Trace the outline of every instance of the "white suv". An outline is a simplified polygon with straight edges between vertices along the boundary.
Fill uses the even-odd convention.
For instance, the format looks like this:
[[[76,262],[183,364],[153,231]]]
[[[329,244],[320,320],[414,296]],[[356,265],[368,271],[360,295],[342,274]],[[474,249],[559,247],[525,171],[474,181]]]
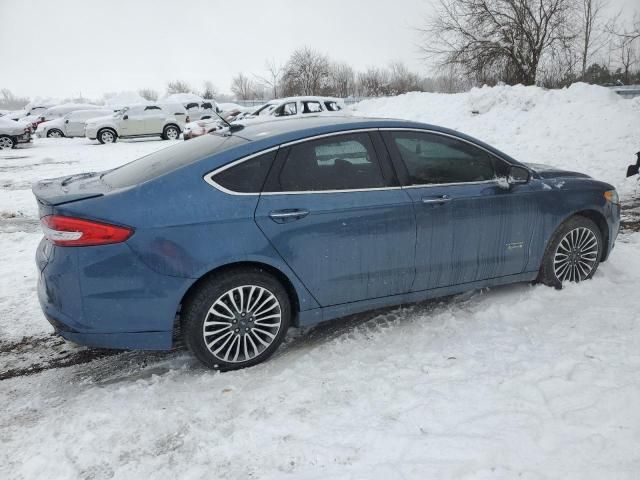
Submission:
[[[134,138],[159,136],[164,139],[174,140],[179,138],[185,124],[184,108],[181,112],[169,113],[174,112],[175,108],[170,109],[159,105],[151,104],[149,105],[138,105],[124,108],[113,115],[95,118],[88,120],[85,127],[85,136],[93,140],[97,139],[102,143],[114,143],[119,138]]]

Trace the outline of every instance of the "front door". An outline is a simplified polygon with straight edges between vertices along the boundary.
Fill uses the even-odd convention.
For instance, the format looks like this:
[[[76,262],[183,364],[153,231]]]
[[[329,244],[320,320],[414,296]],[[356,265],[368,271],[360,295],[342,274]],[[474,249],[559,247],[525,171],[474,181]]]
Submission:
[[[386,131],[383,135],[395,161],[402,181],[415,206],[417,225],[416,269],[415,291],[461,284],[522,273],[527,263],[531,228],[537,215],[534,197],[530,195],[528,184],[504,188],[496,178],[505,175],[508,164],[486,151],[463,140],[440,134],[415,131]]]
[[[288,265],[322,306],[328,306],[408,292],[414,279],[415,219],[410,198],[394,184],[394,178],[386,154],[377,155],[384,148],[376,133],[357,132],[306,141],[281,148],[259,201],[255,214],[256,222]]]

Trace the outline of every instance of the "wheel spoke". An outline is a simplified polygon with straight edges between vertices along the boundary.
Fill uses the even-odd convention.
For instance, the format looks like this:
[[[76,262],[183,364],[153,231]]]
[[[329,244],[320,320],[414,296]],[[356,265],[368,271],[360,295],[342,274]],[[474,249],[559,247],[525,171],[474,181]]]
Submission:
[[[254,285],[243,285],[231,289],[223,293],[213,304],[209,309],[204,320],[202,333],[208,350],[218,361],[229,363],[240,363],[252,360],[264,352],[277,337],[281,327],[282,315],[279,302],[276,296],[266,288]]]

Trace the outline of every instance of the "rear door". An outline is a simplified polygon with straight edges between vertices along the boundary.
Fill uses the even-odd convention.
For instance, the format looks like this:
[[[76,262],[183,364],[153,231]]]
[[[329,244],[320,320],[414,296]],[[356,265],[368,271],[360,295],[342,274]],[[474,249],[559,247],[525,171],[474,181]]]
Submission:
[[[144,114],[144,127],[145,131],[142,133],[149,134],[158,134],[162,133],[167,115],[159,106],[151,105],[145,107]]]
[[[507,164],[482,148],[457,138],[432,131],[383,131],[384,139],[391,152],[401,180],[415,207],[417,224],[416,275],[414,290],[421,290],[449,286],[522,273],[527,263],[531,230],[538,215],[535,200],[528,185],[516,185],[509,188],[502,188],[496,178],[506,175]]]
[[[415,221],[411,199],[398,186],[383,144],[377,132],[359,131],[316,138],[282,146],[266,183],[255,213],[256,222],[283,258],[322,306],[327,306],[409,292],[414,277]]]

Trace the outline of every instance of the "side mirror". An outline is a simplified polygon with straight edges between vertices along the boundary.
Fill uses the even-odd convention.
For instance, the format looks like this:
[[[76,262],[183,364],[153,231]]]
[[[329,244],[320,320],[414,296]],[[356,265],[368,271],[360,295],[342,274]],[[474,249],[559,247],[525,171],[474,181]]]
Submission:
[[[521,184],[525,184],[529,182],[530,178],[530,171],[522,166],[513,165],[508,168],[506,177],[499,177],[496,179],[499,187],[505,190],[509,190],[513,185]]]
[[[67,124],[69,123],[69,121],[67,118],[64,123]]]
[[[122,118],[124,119],[122,120],[127,120],[129,118],[128,115],[125,114]]]
[[[521,166],[513,165],[509,167],[507,178],[510,185],[525,184],[529,182],[531,174],[529,170]]]

